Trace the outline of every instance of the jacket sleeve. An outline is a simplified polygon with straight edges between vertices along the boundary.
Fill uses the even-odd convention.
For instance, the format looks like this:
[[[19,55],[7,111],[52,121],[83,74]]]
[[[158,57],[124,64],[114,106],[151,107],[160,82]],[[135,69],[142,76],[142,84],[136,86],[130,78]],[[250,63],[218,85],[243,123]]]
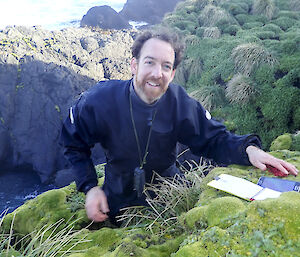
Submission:
[[[250,145],[254,145],[261,148],[261,143],[260,138],[256,135],[237,135],[229,132],[223,124],[211,118],[210,114],[198,102],[193,99],[189,99],[189,105],[188,109],[182,108],[185,113],[185,117],[181,122],[179,134],[179,142],[190,147],[192,153],[198,156],[203,156],[207,158],[212,159],[216,162],[221,165],[237,164],[242,165],[251,165],[246,152],[246,148]]]
[[[98,182],[95,168],[91,159],[91,149],[95,143],[101,140],[101,136],[99,132],[101,128],[98,129],[95,112],[93,106],[88,104],[86,95],[82,95],[75,105],[70,108],[68,116],[63,125],[61,135],[60,142],[64,148],[64,154],[65,156],[71,164],[76,176],[76,183],[78,191],[81,191],[85,193],[92,187],[97,186]]]

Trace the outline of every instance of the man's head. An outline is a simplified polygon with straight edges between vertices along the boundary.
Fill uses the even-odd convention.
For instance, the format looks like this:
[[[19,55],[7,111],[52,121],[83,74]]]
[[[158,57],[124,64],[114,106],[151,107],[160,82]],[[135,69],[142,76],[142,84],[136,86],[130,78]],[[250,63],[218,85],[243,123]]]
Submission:
[[[174,78],[176,68],[181,60],[184,46],[183,45],[176,34],[173,34],[168,31],[164,30],[162,31],[147,31],[138,36],[132,47],[132,52],[133,58],[131,62],[131,69],[134,76],[134,87],[136,92],[143,101],[150,104],[157,100],[165,93],[168,88],[169,84]]]

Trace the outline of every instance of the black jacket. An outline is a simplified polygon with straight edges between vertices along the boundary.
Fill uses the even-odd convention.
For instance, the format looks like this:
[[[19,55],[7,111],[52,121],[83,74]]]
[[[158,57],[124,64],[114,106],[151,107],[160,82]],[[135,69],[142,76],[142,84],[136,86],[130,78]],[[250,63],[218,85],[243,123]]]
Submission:
[[[176,171],[173,167],[176,160],[176,142],[189,146],[193,154],[203,156],[225,165],[232,164],[250,165],[245,149],[252,144],[260,146],[258,137],[250,135],[239,136],[228,132],[222,124],[210,118],[210,114],[202,107],[200,103],[189,97],[183,88],[171,83],[166,93],[153,105],[147,105],[136,95],[131,85],[131,81],[121,81],[111,80],[105,82],[101,82],[83,94],[77,102],[70,110],[70,115],[66,120],[62,130],[61,141],[65,149],[65,155],[71,163],[76,173],[77,178],[76,183],[79,191],[85,191],[93,186],[97,185],[96,173],[90,157],[90,149],[97,143],[101,143],[107,159],[103,189],[107,196],[111,215],[115,215],[120,208],[137,204],[144,204],[144,199],[138,199],[136,193],[133,189],[133,177],[134,169],[140,166],[138,150],[130,113],[129,96],[132,96],[133,115],[143,157],[154,113],[157,112],[153,122],[147,161],[144,167],[146,174],[146,182],[150,182],[153,170],[164,176],[173,176]]]

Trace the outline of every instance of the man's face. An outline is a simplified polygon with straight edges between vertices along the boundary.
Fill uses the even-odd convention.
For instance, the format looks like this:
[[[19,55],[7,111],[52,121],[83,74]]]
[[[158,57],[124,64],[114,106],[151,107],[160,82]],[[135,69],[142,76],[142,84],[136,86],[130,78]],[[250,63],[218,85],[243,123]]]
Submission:
[[[164,41],[155,38],[151,38],[145,42],[141,50],[139,59],[133,58],[131,62],[131,70],[134,77],[134,87],[136,92],[141,99],[145,102],[149,104],[153,103],[157,100],[165,93],[168,88],[169,84],[173,79],[175,74],[175,70],[173,70],[173,66],[175,58],[175,54],[174,50],[170,44]]]

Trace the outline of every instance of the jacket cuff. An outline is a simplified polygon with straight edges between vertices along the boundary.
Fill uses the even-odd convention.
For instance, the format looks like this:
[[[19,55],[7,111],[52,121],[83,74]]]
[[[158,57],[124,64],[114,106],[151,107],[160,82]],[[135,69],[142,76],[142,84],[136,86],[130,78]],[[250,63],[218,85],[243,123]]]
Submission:
[[[254,134],[253,135],[249,135],[246,139],[245,146],[245,151],[247,147],[252,145],[257,147],[261,149],[262,147],[261,140],[259,136]]]
[[[251,145],[261,149],[262,147],[261,140],[259,136],[254,134],[250,135],[245,139],[242,150],[243,152],[245,163],[246,161],[245,165],[251,166],[252,165],[249,160],[248,155],[246,151],[247,147]]]
[[[82,186],[78,191],[80,191],[84,193],[84,194],[88,194],[86,193],[92,188],[98,185],[95,183],[89,183],[87,184]]]

